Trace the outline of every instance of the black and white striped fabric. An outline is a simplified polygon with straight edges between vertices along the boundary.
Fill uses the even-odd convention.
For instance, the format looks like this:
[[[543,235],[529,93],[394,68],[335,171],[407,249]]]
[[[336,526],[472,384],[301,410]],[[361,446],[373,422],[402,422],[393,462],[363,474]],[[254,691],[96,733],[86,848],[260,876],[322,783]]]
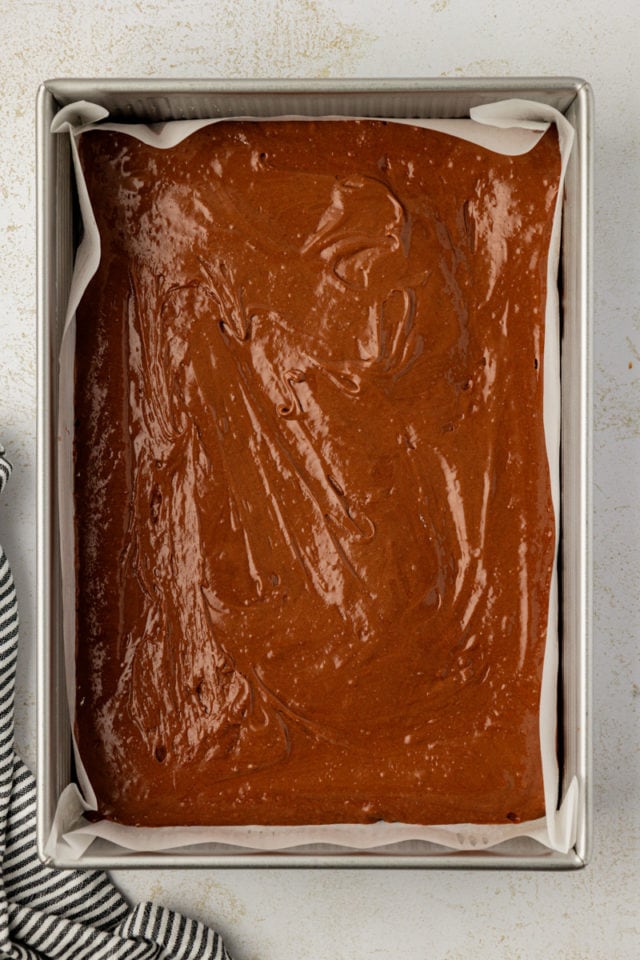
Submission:
[[[55,958],[59,960],[188,960],[231,960],[218,934],[201,924],[150,902],[140,904],[132,909],[104,873],[56,870],[43,865],[37,856],[35,836],[35,778],[14,752],[14,687],[18,637],[18,612],[13,578],[4,550],[0,546],[0,863],[0,958]],[[12,470],[0,446],[0,494],[3,490]]]

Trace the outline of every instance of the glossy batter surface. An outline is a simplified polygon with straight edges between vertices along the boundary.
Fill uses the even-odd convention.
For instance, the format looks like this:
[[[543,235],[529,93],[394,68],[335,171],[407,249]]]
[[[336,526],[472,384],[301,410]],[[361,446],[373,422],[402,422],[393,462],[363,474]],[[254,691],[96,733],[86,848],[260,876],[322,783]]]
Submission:
[[[419,823],[524,821],[544,814],[539,734],[539,702],[555,532],[542,415],[547,253],[560,169],[557,137],[551,129],[527,156],[508,158],[440,133],[378,121],[226,123],[206,127],[169,151],[158,150],[118,133],[93,132],[80,138],[82,159],[102,241],[101,266],[79,308],[76,369],[77,739],[103,816],[130,824],[275,824],[395,821]]]

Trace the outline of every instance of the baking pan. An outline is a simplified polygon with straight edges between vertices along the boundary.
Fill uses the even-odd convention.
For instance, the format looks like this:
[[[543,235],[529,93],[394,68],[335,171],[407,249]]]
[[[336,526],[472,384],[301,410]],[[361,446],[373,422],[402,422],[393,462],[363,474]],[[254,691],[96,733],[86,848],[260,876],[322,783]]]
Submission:
[[[590,855],[591,817],[590,694],[591,571],[591,370],[593,103],[590,85],[577,78],[312,80],[259,81],[62,79],[43,82],[37,96],[37,276],[38,304],[37,505],[37,847],[42,860],[59,867],[115,868],[130,867],[353,867],[573,869],[584,866]],[[105,841],[96,841],[80,859],[59,848],[52,855],[45,852],[59,796],[73,778],[70,722],[65,691],[56,479],[58,376],[57,360],[71,276],[77,227],[74,221],[73,182],[68,138],[50,133],[51,121],[61,107],[82,99],[106,106],[114,120],[151,122],[221,116],[331,115],[450,118],[465,117],[472,106],[513,97],[539,101],[560,110],[572,124],[577,134],[566,176],[561,259],[561,371],[562,385],[561,458],[560,616],[559,751],[562,796],[568,783],[575,777],[579,794],[575,845],[564,855],[527,838],[510,840],[488,850],[455,852],[432,844],[414,842],[386,850],[347,852],[340,848],[315,847],[280,853],[237,852],[233,847],[211,844],[154,854],[130,852]]]

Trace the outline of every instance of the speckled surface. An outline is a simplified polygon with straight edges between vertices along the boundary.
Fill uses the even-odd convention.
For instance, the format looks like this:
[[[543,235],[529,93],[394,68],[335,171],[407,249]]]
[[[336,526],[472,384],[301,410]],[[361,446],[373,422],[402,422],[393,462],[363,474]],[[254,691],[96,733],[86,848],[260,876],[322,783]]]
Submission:
[[[4,106],[0,169],[0,306],[1,354],[0,436],[16,469],[0,509],[0,540],[10,556],[19,592],[22,642],[17,689],[17,742],[24,757],[33,764],[35,745],[34,677],[35,323],[35,94],[39,82],[53,76],[462,76],[570,74],[587,77],[594,86],[597,112],[596,199],[594,503],[595,507],[594,660],[595,845],[592,864],[577,874],[407,872],[119,872],[116,879],[132,898],[152,897],[218,927],[236,960],[363,960],[390,955],[445,960],[534,960],[556,956],[565,960],[635,960],[640,954],[640,921],[638,708],[640,704],[638,657],[640,526],[637,478],[640,474],[640,291],[637,198],[640,194],[640,81],[637,56],[640,20],[634,0],[552,2],[440,0],[436,2],[360,0],[287,0],[148,2],[106,0],[102,3],[1,0],[0,95]]]

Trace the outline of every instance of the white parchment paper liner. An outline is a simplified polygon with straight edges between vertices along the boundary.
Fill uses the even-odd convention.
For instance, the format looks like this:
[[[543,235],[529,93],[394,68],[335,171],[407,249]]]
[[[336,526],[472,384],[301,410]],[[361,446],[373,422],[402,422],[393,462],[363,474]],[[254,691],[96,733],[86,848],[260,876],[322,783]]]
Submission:
[[[170,851],[195,845],[221,844],[243,852],[281,850],[320,844],[338,845],[343,851],[380,848],[410,841],[424,841],[454,850],[481,850],[514,838],[529,837],[556,851],[567,852],[574,843],[579,784],[573,778],[558,809],[559,774],[556,750],[558,652],[558,585],[554,566],[549,608],[547,643],[544,658],[540,708],[540,729],[546,817],[523,824],[491,825],[460,824],[428,826],[394,823],[294,826],[230,826],[153,828],[124,826],[103,820],[92,824],[83,814],[96,808],[96,798],[73,738],[78,784],[69,784],[61,794],[46,850],[52,857],[63,852],[80,858],[97,837],[136,852]],[[69,133],[84,233],[77,252],[59,358],[60,372],[58,481],[63,592],[63,622],[67,688],[72,730],[75,710],[75,571],[73,509],[73,452],[75,311],[100,261],[100,240],[78,156],[77,136],[98,128],[124,132],[162,150],[174,146],[197,130],[218,120],[175,121],[156,125],[106,123],[107,109],[84,101],[64,107],[54,118],[51,131]],[[557,286],[563,183],[575,131],[563,115],[545,104],[520,100],[507,100],[474,108],[469,120],[388,120],[445,132],[509,156],[525,153],[535,145],[550,123],[557,124],[563,168],[548,261],[544,379],[544,420],[557,532],[559,528],[560,480],[559,463],[560,419],[559,303]]]

